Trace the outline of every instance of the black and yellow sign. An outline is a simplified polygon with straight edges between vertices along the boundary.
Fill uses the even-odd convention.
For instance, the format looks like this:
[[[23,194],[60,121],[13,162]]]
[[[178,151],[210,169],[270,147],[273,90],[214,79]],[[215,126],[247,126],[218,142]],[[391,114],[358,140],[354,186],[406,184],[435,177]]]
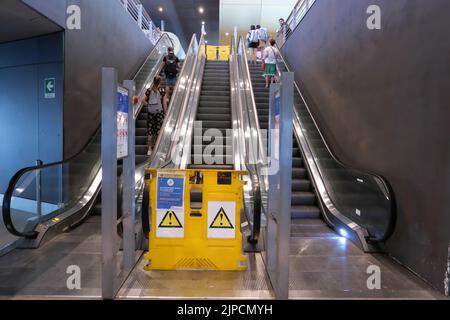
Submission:
[[[183,228],[182,224],[181,223],[176,215],[174,211],[168,211],[162,220],[158,227],[161,228]]]
[[[217,229],[234,229],[234,227],[222,206],[219,211],[213,221],[210,226],[210,228]]]

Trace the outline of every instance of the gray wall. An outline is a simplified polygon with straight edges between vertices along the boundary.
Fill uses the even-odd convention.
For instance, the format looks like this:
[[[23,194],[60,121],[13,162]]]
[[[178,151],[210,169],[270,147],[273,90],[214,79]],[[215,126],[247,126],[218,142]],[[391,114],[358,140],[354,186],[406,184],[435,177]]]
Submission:
[[[73,4],[79,5],[81,9],[81,30],[65,30],[65,83],[64,106],[64,157],[67,158],[76,153],[82,148],[99,126],[100,122],[101,86],[101,67],[116,67],[119,71],[119,80],[132,78],[144,61],[152,48],[151,42],[146,38],[135,22],[121,6],[120,1],[102,0],[80,0],[76,1],[66,0],[60,0],[57,9],[47,6],[48,0],[24,0],[30,5],[49,18],[54,18],[56,23],[60,23],[68,5]]]
[[[449,37],[450,23],[450,0],[317,0],[314,6],[282,49],[295,74],[297,81],[306,93],[314,114],[327,140],[340,160],[351,166],[380,173],[386,177],[393,186],[398,204],[398,224],[394,235],[387,245],[390,254],[438,288],[443,290],[443,284],[450,233],[450,45]],[[378,4],[382,10],[382,31],[369,31],[366,26],[366,8],[372,4]]]
[[[63,32],[25,40],[0,44],[0,162],[1,166],[0,175],[0,193],[4,193],[8,183],[14,173],[23,167],[34,166],[37,159],[42,160],[46,163],[60,161],[63,155]],[[52,99],[44,99],[44,82],[45,78],[56,78],[56,97]]]

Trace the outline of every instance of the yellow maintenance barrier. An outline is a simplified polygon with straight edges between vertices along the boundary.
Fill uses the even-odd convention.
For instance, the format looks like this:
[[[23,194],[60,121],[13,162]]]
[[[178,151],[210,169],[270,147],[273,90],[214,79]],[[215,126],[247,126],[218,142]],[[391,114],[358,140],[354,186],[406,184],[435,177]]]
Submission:
[[[155,170],[149,168],[146,172],[150,179],[145,181],[149,185],[151,214],[151,229],[149,237],[149,252],[143,257],[149,261],[145,268],[147,270],[184,270],[188,269],[242,271],[247,269],[247,257],[242,254],[242,236],[240,228],[240,217],[243,201],[243,187],[245,182],[240,179],[240,175],[247,175],[246,171],[214,170],[187,170],[165,169]]]
[[[230,46],[214,46],[208,45],[207,48],[207,60],[211,60],[228,61],[230,56]]]

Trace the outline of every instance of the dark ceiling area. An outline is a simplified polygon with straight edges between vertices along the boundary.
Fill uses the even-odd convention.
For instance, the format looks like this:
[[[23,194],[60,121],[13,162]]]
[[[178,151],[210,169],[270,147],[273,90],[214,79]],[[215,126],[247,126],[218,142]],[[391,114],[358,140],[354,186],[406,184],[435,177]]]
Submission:
[[[205,23],[207,35],[207,39],[210,44],[219,44],[219,34],[220,0],[141,0],[145,8],[154,22],[157,26],[161,26],[161,20],[164,20],[165,30],[166,31],[175,33],[180,39],[182,45],[186,50],[193,33],[200,34],[203,20]],[[204,10],[203,14],[198,11],[201,6]],[[159,10],[160,6],[163,10],[161,13]]]
[[[0,43],[1,43],[24,39],[56,32],[62,30],[61,28],[26,5],[18,0],[2,0],[0,7]]]

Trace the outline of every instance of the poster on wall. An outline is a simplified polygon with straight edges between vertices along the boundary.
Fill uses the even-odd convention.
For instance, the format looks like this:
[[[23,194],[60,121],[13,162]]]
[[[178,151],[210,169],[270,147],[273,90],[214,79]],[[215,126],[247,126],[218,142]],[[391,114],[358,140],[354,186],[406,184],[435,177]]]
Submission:
[[[118,85],[117,100],[117,159],[122,159],[128,156],[128,98],[129,100],[128,94],[128,90],[119,86]]]

